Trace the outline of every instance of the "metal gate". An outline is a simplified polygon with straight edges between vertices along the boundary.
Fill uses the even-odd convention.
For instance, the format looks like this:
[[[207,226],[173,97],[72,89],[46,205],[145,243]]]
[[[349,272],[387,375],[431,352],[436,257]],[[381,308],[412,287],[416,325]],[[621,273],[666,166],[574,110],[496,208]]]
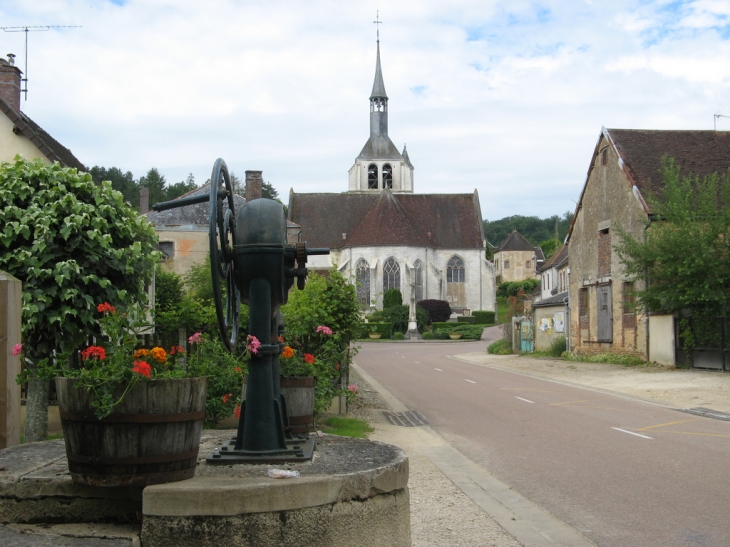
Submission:
[[[692,316],[694,317],[675,318],[675,349],[676,361],[678,365],[686,365],[696,369],[724,371],[730,371],[730,356],[728,356],[730,340],[730,318],[726,316]]]
[[[520,324],[520,351],[523,352],[530,353],[534,351],[534,329],[532,321],[527,319],[523,319]]]

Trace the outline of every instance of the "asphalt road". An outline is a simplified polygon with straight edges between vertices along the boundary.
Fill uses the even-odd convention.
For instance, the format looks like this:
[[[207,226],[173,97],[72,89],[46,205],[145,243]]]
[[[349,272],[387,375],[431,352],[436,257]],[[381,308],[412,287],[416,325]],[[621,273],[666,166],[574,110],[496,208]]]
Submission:
[[[646,402],[459,361],[448,356],[486,348],[486,343],[365,343],[355,362],[412,410],[417,410],[427,419],[431,427],[467,457],[602,547],[730,547],[730,524],[727,513],[730,490],[730,422],[698,417]]]

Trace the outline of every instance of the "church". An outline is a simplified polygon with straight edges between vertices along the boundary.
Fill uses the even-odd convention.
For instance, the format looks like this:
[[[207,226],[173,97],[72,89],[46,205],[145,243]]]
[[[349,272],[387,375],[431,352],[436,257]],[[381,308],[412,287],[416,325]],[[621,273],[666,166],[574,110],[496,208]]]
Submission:
[[[299,239],[311,247],[329,247],[331,255],[311,257],[307,268],[314,271],[330,269],[333,265],[347,278],[357,285],[357,294],[363,309],[382,308],[382,296],[388,289],[400,289],[404,303],[429,299],[447,300],[456,314],[479,310],[496,311],[495,266],[484,257],[486,244],[477,190],[470,194],[418,194],[414,192],[414,169],[405,146],[400,153],[388,135],[388,101],[382,73],[378,38],[375,77],[370,99],[370,136],[349,171],[348,191],[340,193],[297,193],[290,190],[287,220],[301,228]]]

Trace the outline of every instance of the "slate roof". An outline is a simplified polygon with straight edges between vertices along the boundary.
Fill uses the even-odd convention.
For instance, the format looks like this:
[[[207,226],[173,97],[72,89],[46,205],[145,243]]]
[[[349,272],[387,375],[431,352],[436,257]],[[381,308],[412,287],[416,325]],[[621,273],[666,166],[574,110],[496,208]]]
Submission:
[[[507,237],[503,243],[497,248],[495,252],[506,251],[531,251],[536,252],[537,248],[534,246],[515,229],[507,236]],[[543,260],[545,258],[540,249],[540,256]]]
[[[380,56],[379,41],[377,43],[377,47],[376,70],[373,87],[370,99],[378,98],[382,98],[386,99],[388,98],[384,87],[384,83],[381,68]]]
[[[371,135],[358,156],[358,160],[391,160],[395,161],[404,160],[404,156],[400,154],[397,148],[387,135]]]
[[[540,269],[541,272],[546,270],[552,267],[558,268],[564,264],[568,259],[568,246],[565,244],[563,244],[560,249],[553,254],[545,263]]]
[[[357,245],[411,245],[435,248],[483,248],[482,226],[477,194],[395,194],[387,189],[377,193],[326,193],[298,194],[291,191],[289,201],[289,219],[302,227],[301,239],[313,247],[328,247],[334,249]]]
[[[82,172],[88,172],[88,168],[81,163],[73,154],[70,150],[62,145],[26,115],[13,109],[6,101],[0,98],[0,111],[6,115],[14,125],[13,132],[18,135],[21,135],[29,139],[40,151],[47,158],[53,162],[57,161],[64,166],[74,168]]]
[[[210,206],[208,202],[205,202],[159,212],[150,210],[146,215],[147,219],[156,227],[167,226],[209,226]],[[178,198],[187,197],[196,195],[209,194],[210,190],[210,182],[201,187],[191,191]],[[246,200],[241,196],[234,194],[234,204],[237,210],[245,204]],[[227,200],[224,200],[224,212],[228,209],[227,204]]]
[[[543,299],[533,303],[533,307],[553,306],[558,305],[563,305],[565,298],[567,298],[570,292],[566,291],[556,295]]]

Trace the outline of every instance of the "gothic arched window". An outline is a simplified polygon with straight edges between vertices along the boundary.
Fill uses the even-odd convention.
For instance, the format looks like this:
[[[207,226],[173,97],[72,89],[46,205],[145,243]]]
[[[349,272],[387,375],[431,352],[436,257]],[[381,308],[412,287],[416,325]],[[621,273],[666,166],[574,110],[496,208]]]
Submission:
[[[370,306],[370,269],[368,263],[364,259],[360,259],[357,263],[356,268],[357,296],[361,305],[366,307]]]
[[[383,188],[392,189],[392,168],[390,164],[385,164],[382,169],[383,183]]]
[[[383,266],[383,292],[392,289],[396,289],[400,290],[400,267],[393,257],[389,257],[385,262]]]
[[[423,267],[423,263],[419,260],[414,263],[414,287],[415,299],[416,303],[424,299]]]
[[[447,265],[447,283],[465,283],[465,272],[464,263],[462,259],[457,256],[453,256],[449,261]]]
[[[378,189],[378,167],[374,164],[370,164],[367,169],[368,175],[368,189]]]

